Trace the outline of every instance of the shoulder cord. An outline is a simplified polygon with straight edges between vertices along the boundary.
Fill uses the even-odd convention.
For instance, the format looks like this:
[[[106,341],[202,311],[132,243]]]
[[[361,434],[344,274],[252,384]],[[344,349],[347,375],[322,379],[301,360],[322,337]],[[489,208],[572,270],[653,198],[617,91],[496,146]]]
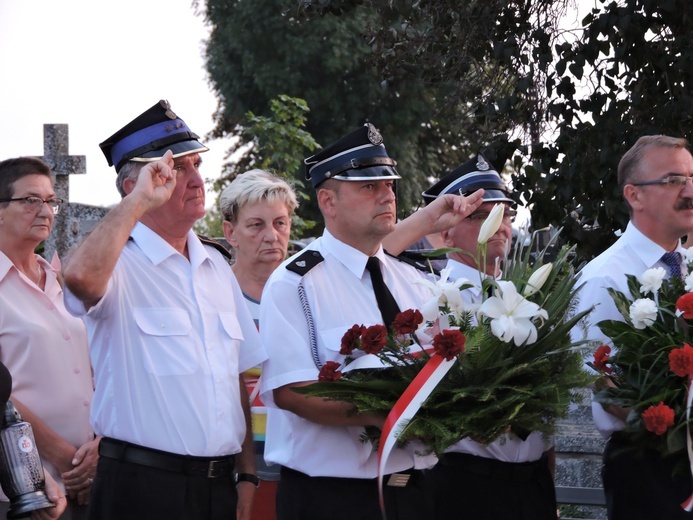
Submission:
[[[321,370],[322,366],[323,366],[318,355],[317,348],[317,340],[315,328],[311,310],[302,280],[298,286],[299,299],[300,299],[307,325],[311,351],[314,363],[318,370]]]

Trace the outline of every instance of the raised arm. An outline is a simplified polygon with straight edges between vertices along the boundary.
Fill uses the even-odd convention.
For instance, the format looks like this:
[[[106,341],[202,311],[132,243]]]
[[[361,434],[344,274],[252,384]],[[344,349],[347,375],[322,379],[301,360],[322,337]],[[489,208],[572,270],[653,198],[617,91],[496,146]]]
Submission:
[[[447,194],[439,197],[434,201],[420,210],[415,212],[405,219],[397,223],[395,230],[383,240],[383,246],[390,254],[397,255],[406,249],[410,245],[429,234],[446,230],[454,226],[478,208],[483,201],[483,188],[467,196]]]
[[[83,302],[87,309],[97,303],[105,293],[110,278],[121,253],[126,244],[132,230],[141,217],[149,211],[163,205],[170,197],[176,183],[176,176],[173,168],[174,162],[170,149],[159,161],[148,163],[140,171],[137,179],[126,179],[124,186],[127,195],[102,221],[73,252],[63,270],[65,283],[72,293]]]

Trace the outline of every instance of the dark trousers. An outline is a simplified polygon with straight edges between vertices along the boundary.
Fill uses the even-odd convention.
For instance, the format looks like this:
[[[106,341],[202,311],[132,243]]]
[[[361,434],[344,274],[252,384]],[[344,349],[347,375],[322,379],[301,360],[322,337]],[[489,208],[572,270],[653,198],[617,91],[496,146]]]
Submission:
[[[434,503],[433,520],[556,520],[557,514],[554,482],[545,457],[539,461],[526,463],[509,463],[461,453],[453,453],[444,455],[435,467],[424,472],[427,487]]]
[[[602,479],[607,503],[608,519],[613,520],[676,520],[693,519],[693,513],[685,512],[679,505],[693,493],[693,484],[689,470],[678,468],[678,472],[674,476],[674,467],[679,458],[662,458],[660,454],[653,451],[640,455],[629,449],[629,443],[618,433],[614,433],[607,442],[603,457]]]
[[[383,516],[379,504],[377,479],[357,479],[322,477],[314,477],[283,467],[277,493],[277,520],[382,520]],[[388,520],[426,520],[434,518],[429,507],[429,502],[423,490],[421,471],[408,470],[410,477],[405,488],[383,485],[385,507]]]
[[[106,457],[102,454],[98,461],[96,478],[92,486],[88,516],[89,520],[148,520],[155,519],[178,520],[234,520],[236,516],[237,495],[232,470],[228,475],[212,478],[197,474],[193,475],[171,471]]]

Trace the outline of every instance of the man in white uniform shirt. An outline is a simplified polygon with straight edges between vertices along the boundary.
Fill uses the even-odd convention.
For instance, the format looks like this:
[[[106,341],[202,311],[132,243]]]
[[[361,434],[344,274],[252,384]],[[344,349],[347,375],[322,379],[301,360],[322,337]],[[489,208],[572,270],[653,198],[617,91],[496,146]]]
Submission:
[[[579,293],[578,312],[594,307],[594,311],[573,330],[573,340],[587,339],[603,344],[612,344],[596,325],[603,320],[623,320],[607,290],[612,288],[630,296],[625,274],[638,275],[651,268],[659,266],[670,272],[662,257],[666,252],[678,252],[682,271],[684,250],[679,239],[693,232],[693,187],[690,182],[693,177],[693,158],[687,140],[660,135],[641,137],[630,150],[625,153],[618,166],[618,182],[629,208],[630,221],[623,235],[609,248],[586,265],[580,272],[579,282],[584,284]],[[655,451],[640,459],[627,450],[629,444],[620,433],[629,410],[613,406],[605,408],[593,401],[592,408],[595,425],[608,440],[603,457],[602,479],[607,500],[607,509],[610,520],[690,519],[693,514],[686,512],[679,506],[693,491],[690,473],[672,475],[677,460],[663,459]]]
[[[439,520],[466,518],[477,520],[548,520],[556,518],[556,502],[554,484],[550,464],[553,460],[553,447],[537,432],[509,432],[493,442],[482,443],[466,438],[450,448],[434,468],[425,473],[434,497],[434,519]],[[501,277],[501,262],[506,256],[511,242],[515,203],[499,174],[480,153],[446,175],[422,194],[426,203],[430,203],[440,196],[451,193],[465,195],[480,188],[484,189],[483,202],[479,208],[453,227],[440,233],[445,246],[464,251],[448,253],[447,267],[452,269],[449,280],[466,279],[476,286],[462,291],[462,297],[468,303],[482,303],[481,280],[488,276]],[[497,203],[505,204],[504,218],[498,230],[487,242],[485,265],[477,252],[480,226]]]
[[[199,172],[200,153],[208,150],[162,99],[100,145],[108,161],[119,172],[116,184],[123,198],[73,253],[65,269],[66,303],[72,314],[84,317],[88,330],[96,386],[91,417],[94,430],[103,436],[89,514],[90,519],[222,519],[247,518],[256,484],[247,392],[238,374],[266,359],[257,332],[226,258],[213,245],[202,242],[191,230],[195,222],[204,215],[204,184]]]
[[[376,275],[372,279],[368,268],[377,260],[386,286],[400,310],[419,308],[431,295],[427,289],[410,281],[425,275],[413,267],[390,256],[383,249],[381,241],[395,229],[396,205],[394,185],[399,176],[377,130],[370,123],[342,138],[321,152],[305,160],[307,174],[317,191],[318,203],[325,220],[325,233],[302,252],[289,259],[270,275],[262,296],[260,317],[262,342],[268,352],[268,360],[263,367],[261,395],[268,408],[265,458],[270,463],[282,465],[277,496],[277,519],[282,520],[380,520],[382,516],[379,506],[377,482],[377,453],[359,438],[365,425],[382,427],[385,417],[356,414],[349,403],[302,396],[291,389],[317,381],[320,367],[328,361],[343,362],[345,356],[340,354],[340,341],[345,332],[355,324],[389,324],[377,301],[386,291],[375,291]],[[415,470],[416,456],[412,448],[393,450],[386,469],[384,492],[385,507],[388,520],[419,520],[431,517],[427,505],[427,497],[422,493],[420,472]],[[459,205],[456,220],[474,210],[480,202],[480,193],[468,198],[449,196],[444,202],[450,206]],[[413,216],[421,223],[427,212]],[[410,229],[423,229],[426,225],[413,225]]]

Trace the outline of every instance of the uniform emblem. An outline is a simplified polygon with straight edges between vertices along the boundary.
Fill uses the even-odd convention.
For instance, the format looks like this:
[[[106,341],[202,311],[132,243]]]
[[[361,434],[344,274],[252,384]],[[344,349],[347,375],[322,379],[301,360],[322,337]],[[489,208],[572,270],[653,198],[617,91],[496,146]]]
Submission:
[[[374,145],[381,145],[383,142],[383,138],[379,131],[370,123],[367,123],[366,125],[368,129],[368,138],[370,142]]]
[[[491,168],[488,162],[480,155],[477,158],[477,165],[476,163],[477,170],[482,171],[490,170]]]
[[[286,265],[286,269],[295,273],[301,276],[303,276],[310,271],[310,270],[323,261],[323,257],[318,251],[312,250],[305,250],[299,254],[297,258]]]

